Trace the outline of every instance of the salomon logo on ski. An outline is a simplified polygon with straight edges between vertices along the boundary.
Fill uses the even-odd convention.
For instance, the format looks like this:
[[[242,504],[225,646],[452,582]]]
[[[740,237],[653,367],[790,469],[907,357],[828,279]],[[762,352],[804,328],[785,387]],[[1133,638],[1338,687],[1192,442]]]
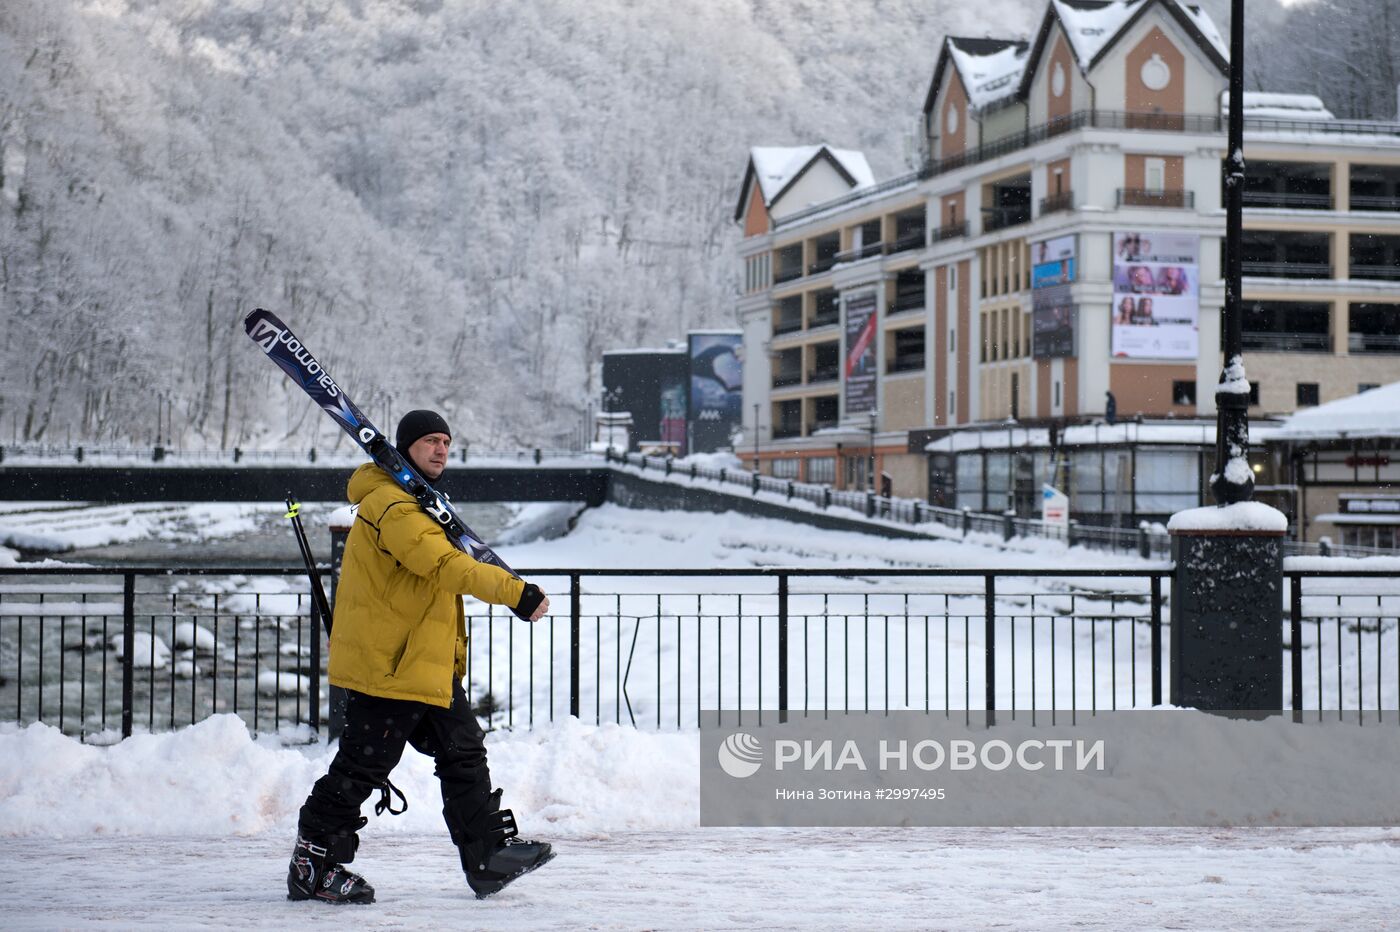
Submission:
[[[417,500],[426,513],[442,525],[453,544],[476,560],[498,566],[514,574],[513,570],[467,526],[443,496],[436,492],[366,418],[330,376],[323,366],[277,316],[264,309],[256,309],[245,318],[245,329],[251,339],[314,401],[336,420],[382,470]]]

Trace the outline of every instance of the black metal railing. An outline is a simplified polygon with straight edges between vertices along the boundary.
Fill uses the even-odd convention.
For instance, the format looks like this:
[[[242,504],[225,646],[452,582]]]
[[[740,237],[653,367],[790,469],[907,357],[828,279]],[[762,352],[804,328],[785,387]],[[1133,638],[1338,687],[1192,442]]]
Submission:
[[[1244,207],[1267,208],[1290,208],[1314,210],[1330,210],[1334,208],[1331,194],[1313,194],[1297,192],[1246,191],[1242,193]]]
[[[1400,264],[1389,265],[1353,264],[1350,267],[1350,277],[1354,279],[1389,280],[1400,280]]]
[[[992,514],[935,506],[919,499],[879,496],[864,490],[838,490],[824,484],[804,483],[753,474],[742,469],[708,467],[697,464],[676,465],[664,457],[608,453],[609,462],[654,472],[659,481],[711,481],[754,495],[769,493],[777,501],[795,499],[810,502],[824,509],[843,509],[859,517],[924,528],[934,537],[971,538],[982,544],[1007,543],[1018,537],[1047,539],[1086,549],[1134,553],[1145,559],[1170,559],[1171,545],[1169,534],[1144,522],[1133,528],[1083,524],[1072,519],[1067,525],[1007,514]],[[1284,543],[1284,555],[1368,557],[1394,552],[1359,547],[1329,546],[1289,540]],[[839,419],[812,422],[808,430],[839,426]],[[800,521],[807,511],[794,508],[793,518]],[[1396,350],[1400,352],[1400,337],[1396,337]]]
[[[566,593],[569,609],[530,626],[485,605],[469,617],[468,680],[495,727],[527,726],[571,715],[596,723],[611,722],[659,729],[695,727],[704,707],[767,713],[919,709],[930,711],[994,710],[1008,718],[1049,716],[1058,710],[1120,709],[1162,704],[1166,669],[1165,612],[1170,585],[1167,570],[854,569],[842,571],[772,567],[737,569],[539,569],[528,573],[549,591]]]
[[[910,291],[896,294],[888,309],[890,313],[898,313],[908,311],[924,309],[926,299],[924,290]]]
[[[1314,279],[1331,279],[1333,276],[1331,264],[1323,262],[1289,261],[1257,261],[1245,259],[1242,263],[1244,275],[1256,277]]]
[[[313,620],[304,568],[35,567],[22,565],[0,568],[0,721],[42,721],[86,741],[109,742],[136,732],[178,728],[217,713],[237,713],[254,732],[301,726],[320,727],[323,673],[320,628]]]
[[[802,384],[802,376],[800,372],[785,372],[773,374],[772,383],[772,387],[776,389]]]
[[[900,355],[895,355],[890,362],[888,372],[892,374],[905,372],[918,371],[925,369],[925,353],[908,353]]]
[[[1287,614],[1284,621],[1285,691],[1293,711],[1376,710],[1382,722],[1400,706],[1400,580],[1393,571],[1352,569],[1296,571],[1285,568]],[[1390,720],[1400,725],[1400,714]]]
[[[879,242],[865,244],[860,247],[836,253],[836,262],[851,262],[874,256],[884,254],[884,244]]]
[[[1029,205],[1020,205],[1015,207],[983,208],[983,232],[991,232],[1030,222],[1031,218]]]
[[[918,181],[1015,152],[1068,132],[1088,128],[1219,135],[1225,132],[1225,119],[1216,114],[1162,114],[1098,110],[1081,110],[1068,115],[1012,133],[997,140],[942,158],[928,157],[920,169],[809,207],[783,218],[776,226],[788,226],[842,205],[874,198],[898,189],[914,186]],[[1324,121],[1247,117],[1244,130],[1256,133],[1391,136],[1400,137],[1400,122],[1338,120]],[[1351,195],[1353,210],[1400,210],[1400,196]]]
[[[932,231],[930,239],[935,243],[966,236],[967,234],[967,223],[965,219],[964,221],[938,227]]]
[[[840,321],[839,309],[830,313],[815,313],[810,322],[810,329],[815,329],[836,324]]]
[[[802,278],[805,273],[800,265],[798,266],[775,269],[773,276],[773,281],[775,285],[784,283]]]
[[[925,235],[922,229],[901,235],[887,245],[885,250],[887,254],[895,254],[910,250],[923,248],[925,244]]]
[[[1364,195],[1352,193],[1349,198],[1350,209],[1358,211],[1400,211],[1400,195]]]
[[[1355,354],[1391,354],[1400,353],[1400,334],[1385,334],[1350,332],[1348,336],[1348,352]]]
[[[837,256],[834,254],[830,256],[819,258],[808,265],[808,274],[813,275],[822,273],[832,268],[837,262]]]
[[[54,460],[85,463],[122,465],[126,461],[157,462],[167,467],[263,464],[273,463],[290,466],[355,466],[365,461],[364,453],[348,440],[340,448],[300,450],[186,449],[163,446],[141,447],[79,443],[18,442],[0,445],[0,463],[11,464],[18,459]],[[547,460],[569,459],[590,455],[579,449],[537,449],[486,450],[463,446],[452,452],[453,459],[462,462],[488,459],[500,462],[538,463]]]
[[[808,372],[807,381],[809,384],[833,381],[837,379],[839,375],[839,366],[827,366],[823,367],[814,368]]]
[[[799,331],[803,328],[802,316],[798,315],[794,317],[780,318],[774,322],[774,335],[781,335],[794,332]]]
[[[1073,192],[1069,190],[1040,199],[1040,215],[1063,211],[1071,211],[1074,206]]]
[[[1331,352],[1331,336],[1324,333],[1302,333],[1267,331],[1254,332],[1246,331],[1242,333],[1243,349],[1268,352]]]
[[[1194,192],[1181,190],[1135,189],[1117,189],[1117,207],[1128,206],[1162,208],[1180,208],[1189,209],[1194,208]]]

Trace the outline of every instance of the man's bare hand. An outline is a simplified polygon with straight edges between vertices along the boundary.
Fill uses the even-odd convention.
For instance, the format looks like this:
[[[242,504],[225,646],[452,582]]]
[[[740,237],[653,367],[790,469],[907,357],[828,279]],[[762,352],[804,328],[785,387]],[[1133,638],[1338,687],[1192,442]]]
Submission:
[[[528,620],[531,622],[535,622],[542,618],[548,612],[550,605],[549,597],[545,596],[535,611]]]

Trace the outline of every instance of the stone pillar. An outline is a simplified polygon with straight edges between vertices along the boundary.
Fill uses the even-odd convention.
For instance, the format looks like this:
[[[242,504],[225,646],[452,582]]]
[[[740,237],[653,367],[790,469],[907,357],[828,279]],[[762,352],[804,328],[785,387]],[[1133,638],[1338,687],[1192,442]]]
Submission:
[[[1171,525],[1174,572],[1170,611],[1171,636],[1170,703],[1212,711],[1237,710],[1279,711],[1283,709],[1282,654],[1282,562],[1285,528],[1256,529],[1193,527],[1176,519],[1193,512],[1224,512],[1230,509],[1202,508],[1176,516]],[[1267,509],[1263,504],[1248,502],[1246,508]]]

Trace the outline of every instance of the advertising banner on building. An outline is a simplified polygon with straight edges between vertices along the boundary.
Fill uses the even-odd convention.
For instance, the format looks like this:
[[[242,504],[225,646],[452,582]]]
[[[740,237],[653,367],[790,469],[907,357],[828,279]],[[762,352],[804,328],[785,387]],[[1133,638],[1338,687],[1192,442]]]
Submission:
[[[1113,237],[1113,259],[1112,356],[1125,358],[1194,359],[1198,356],[1199,293],[1199,237],[1192,234],[1138,231],[1115,233]]]
[[[876,296],[872,293],[849,299],[846,304],[845,335],[846,340],[845,383],[846,413],[851,414],[871,411],[877,408],[877,356],[876,337],[877,329]]]
[[[742,427],[742,370],[739,354],[743,339],[740,331],[711,331],[689,333],[690,390],[689,395],[689,453],[711,452],[732,446],[734,434]]]
[[[1070,286],[1076,277],[1076,239],[1072,235],[1032,243],[1032,354],[1036,358],[1071,357],[1075,355],[1075,336],[1077,321],[1077,310],[1071,299]]]

